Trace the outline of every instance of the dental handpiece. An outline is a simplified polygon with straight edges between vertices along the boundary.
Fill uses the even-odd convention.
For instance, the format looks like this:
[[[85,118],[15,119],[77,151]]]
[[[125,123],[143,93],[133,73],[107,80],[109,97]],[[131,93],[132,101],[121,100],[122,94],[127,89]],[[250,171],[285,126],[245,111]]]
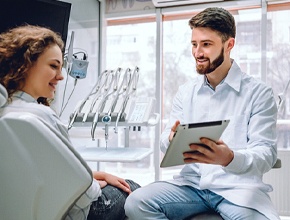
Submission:
[[[100,89],[98,88],[100,81],[103,76],[104,75],[108,72],[106,69],[105,71],[101,73],[101,75],[98,80],[96,84],[94,85],[92,89],[86,97],[80,104],[76,109],[73,114],[73,115],[70,120],[69,122],[68,129],[68,130],[72,128],[73,125],[78,114],[81,110],[85,104],[86,102],[93,93],[93,92],[96,88],[96,90]]]
[[[102,117],[102,121],[105,125],[105,136],[106,148],[107,150],[108,142],[108,135],[109,137],[108,127],[111,121],[111,116],[107,115],[106,115]]]

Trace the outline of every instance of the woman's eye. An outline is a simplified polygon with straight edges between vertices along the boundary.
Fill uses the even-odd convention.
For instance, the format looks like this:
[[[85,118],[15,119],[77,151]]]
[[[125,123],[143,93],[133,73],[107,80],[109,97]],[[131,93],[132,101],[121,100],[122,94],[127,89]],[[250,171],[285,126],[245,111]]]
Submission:
[[[51,66],[53,69],[57,69],[59,67],[57,65],[51,64]]]

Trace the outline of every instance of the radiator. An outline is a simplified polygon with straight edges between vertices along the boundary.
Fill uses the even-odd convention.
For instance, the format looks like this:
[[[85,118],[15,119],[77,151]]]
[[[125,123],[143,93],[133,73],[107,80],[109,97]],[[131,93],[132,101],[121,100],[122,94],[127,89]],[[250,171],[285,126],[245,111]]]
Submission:
[[[264,182],[267,183],[271,184],[273,186],[273,190],[274,191],[269,194],[280,216],[290,216],[290,185],[289,187],[290,179],[290,150],[279,149],[278,152],[278,158],[280,158],[282,163],[282,167],[273,169],[264,175]]]

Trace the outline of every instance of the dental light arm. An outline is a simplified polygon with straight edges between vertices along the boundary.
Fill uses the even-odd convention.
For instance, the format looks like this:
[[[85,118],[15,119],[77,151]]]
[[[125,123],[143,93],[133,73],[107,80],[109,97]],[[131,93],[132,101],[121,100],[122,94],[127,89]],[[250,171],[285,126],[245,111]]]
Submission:
[[[71,34],[70,44],[69,44],[67,57],[66,62],[67,60],[66,66],[67,64],[66,69],[68,74],[71,70],[73,61],[73,51],[74,35],[74,31],[72,31]]]

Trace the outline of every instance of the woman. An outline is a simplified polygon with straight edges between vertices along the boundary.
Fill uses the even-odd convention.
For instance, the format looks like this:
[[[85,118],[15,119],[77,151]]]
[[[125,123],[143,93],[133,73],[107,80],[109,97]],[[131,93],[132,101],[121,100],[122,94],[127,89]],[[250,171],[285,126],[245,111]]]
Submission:
[[[4,107],[0,109],[0,115],[4,115],[9,112],[16,111],[33,113],[39,116],[52,125],[67,138],[69,138],[66,126],[62,123],[57,115],[49,106],[50,101],[54,98],[56,87],[59,81],[63,79],[62,71],[63,59],[63,50],[64,44],[59,35],[47,28],[29,25],[24,25],[12,29],[4,33],[0,34],[0,82],[6,89],[8,93],[8,102]],[[123,179],[107,173],[93,171],[94,180],[91,187],[87,191],[75,204],[68,214],[67,219],[124,219],[125,215],[123,206],[127,196],[134,190],[140,186],[132,181]]]

